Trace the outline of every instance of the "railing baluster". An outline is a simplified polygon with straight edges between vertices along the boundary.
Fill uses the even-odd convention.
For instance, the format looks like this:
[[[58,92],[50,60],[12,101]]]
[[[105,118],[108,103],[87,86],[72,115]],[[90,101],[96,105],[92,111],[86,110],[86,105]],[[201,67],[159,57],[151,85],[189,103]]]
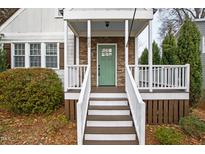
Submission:
[[[144,87],[144,78],[143,80],[144,76],[143,78],[144,74],[144,67],[142,67],[142,87]]]
[[[160,74],[159,76],[160,72],[160,67],[158,67],[158,73],[157,71],[158,75],[158,79],[157,77],[158,80],[157,83],[158,81],[157,86],[158,87],[159,87],[160,81]]]

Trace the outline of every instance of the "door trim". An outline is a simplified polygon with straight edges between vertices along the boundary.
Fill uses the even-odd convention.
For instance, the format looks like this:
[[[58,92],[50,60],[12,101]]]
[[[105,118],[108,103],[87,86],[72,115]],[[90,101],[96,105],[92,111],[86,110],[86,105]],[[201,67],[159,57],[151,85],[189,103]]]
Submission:
[[[99,47],[98,46],[103,45],[114,45],[115,47],[115,51],[116,49],[115,54],[115,86],[117,86],[117,50],[118,52],[117,47],[117,43],[97,43],[97,51],[96,62],[96,73],[97,71],[96,76],[96,82],[97,88],[99,86],[98,77],[98,49]]]

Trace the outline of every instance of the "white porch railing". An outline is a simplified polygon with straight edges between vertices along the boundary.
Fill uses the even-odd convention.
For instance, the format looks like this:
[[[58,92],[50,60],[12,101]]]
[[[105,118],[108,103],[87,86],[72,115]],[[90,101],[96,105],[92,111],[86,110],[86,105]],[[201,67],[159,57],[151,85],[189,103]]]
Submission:
[[[190,65],[188,64],[184,65],[152,65],[152,89],[182,89],[187,91],[188,93],[189,89],[189,81]],[[137,84],[138,89],[149,89],[149,65],[131,65],[129,66],[133,76],[134,76]]]
[[[88,64],[87,70],[86,70],[82,86],[80,94],[77,105],[77,141],[79,145],[82,145],[83,141],[83,136],[85,128],[86,119],[88,106],[89,99],[91,88],[91,79],[90,81],[91,75],[90,67]]]
[[[87,65],[69,65],[67,66],[68,70],[68,89],[81,89],[85,75],[87,67]]]
[[[128,98],[131,111],[133,118],[134,123],[138,138],[140,146],[145,144],[145,103],[144,103],[140,94],[137,87],[136,82],[135,82],[128,65],[127,65],[125,69],[126,86],[126,90]]]

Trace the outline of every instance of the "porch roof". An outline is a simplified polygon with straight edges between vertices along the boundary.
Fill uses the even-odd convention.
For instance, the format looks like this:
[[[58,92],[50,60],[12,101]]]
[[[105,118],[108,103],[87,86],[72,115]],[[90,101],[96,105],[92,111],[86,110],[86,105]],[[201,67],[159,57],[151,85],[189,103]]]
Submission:
[[[65,9],[64,12],[64,20],[67,20],[69,26],[74,33],[78,36],[86,36],[87,34],[87,20],[91,20],[91,26],[92,36],[124,36],[125,34],[124,27],[125,29],[124,21],[128,19],[130,28],[132,20],[133,19],[134,9]],[[148,24],[149,22],[153,17],[153,10],[151,9],[137,9],[136,12],[132,29],[131,36],[136,36],[140,34]],[[108,26],[106,26],[106,23],[108,23]]]

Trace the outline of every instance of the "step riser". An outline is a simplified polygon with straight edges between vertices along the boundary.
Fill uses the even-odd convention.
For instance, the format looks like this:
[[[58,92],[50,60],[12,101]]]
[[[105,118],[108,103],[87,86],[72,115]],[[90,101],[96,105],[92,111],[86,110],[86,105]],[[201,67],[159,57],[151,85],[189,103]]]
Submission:
[[[127,97],[126,93],[91,93],[90,96],[91,100],[93,98],[108,98],[106,99],[113,98],[127,98]]]
[[[95,106],[127,106],[128,104],[128,102],[126,101],[90,101],[90,105]]]
[[[128,110],[88,110],[88,115],[130,115],[130,111]]]
[[[106,141],[113,140],[117,141],[124,140],[128,141],[129,139],[129,141],[132,140],[136,140],[136,134],[85,134],[85,140],[99,140],[97,141],[101,140]]]
[[[133,126],[133,122],[131,121],[87,121],[87,126],[90,127],[131,127]]]

